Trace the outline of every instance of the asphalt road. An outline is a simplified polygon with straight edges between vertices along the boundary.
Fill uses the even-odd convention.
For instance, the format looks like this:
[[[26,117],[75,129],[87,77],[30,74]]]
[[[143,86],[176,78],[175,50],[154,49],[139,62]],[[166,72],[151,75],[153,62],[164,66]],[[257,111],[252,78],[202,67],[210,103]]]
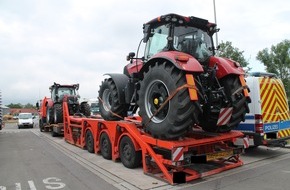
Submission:
[[[181,189],[188,190],[192,189],[207,190],[213,189],[230,190],[234,189],[237,190],[270,190],[274,189],[282,190],[286,190],[290,189],[289,181],[290,179],[290,148],[277,148],[273,149],[262,147],[247,150],[246,153],[241,156],[244,163],[243,166],[214,175],[193,181],[189,183],[172,186],[162,181],[143,174],[142,168],[132,170],[124,167],[121,163],[103,159],[100,155],[91,154],[86,151],[67,143],[60,137],[56,138],[47,133],[41,133],[38,128],[30,129],[19,129],[14,125],[7,125],[0,133],[0,190],[13,189],[19,190],[24,189],[36,190],[47,189],[80,189],[84,190],[89,189],[147,189],[163,190],[168,189]]]
[[[4,129],[0,133],[0,190],[11,190],[13,189],[18,190],[27,189],[32,190],[53,189],[76,190],[90,190],[97,189],[101,190],[106,189],[118,189],[113,186],[85,168],[75,160],[65,154],[53,146],[44,139],[39,136],[35,135],[35,131],[39,129],[17,129],[16,124],[6,124]]]

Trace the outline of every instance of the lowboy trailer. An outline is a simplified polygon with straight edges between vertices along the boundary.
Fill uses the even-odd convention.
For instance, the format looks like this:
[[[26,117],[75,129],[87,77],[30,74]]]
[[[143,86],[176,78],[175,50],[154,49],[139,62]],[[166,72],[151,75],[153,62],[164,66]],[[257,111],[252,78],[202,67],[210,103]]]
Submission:
[[[243,133],[233,130],[227,133],[213,133],[205,132],[199,129],[194,130],[181,139],[175,140],[162,140],[153,137],[144,132],[140,117],[127,117],[120,121],[107,121],[101,118],[90,118],[79,116],[70,116],[67,100],[66,98],[63,103],[64,123],[64,139],[69,143],[87,150],[92,153],[99,153],[106,159],[111,159],[115,161],[120,159],[124,166],[128,168],[134,168],[138,167],[142,164],[144,173],[164,180],[171,184],[185,183],[195,179],[211,175],[243,165],[243,163],[239,156],[243,151],[243,147],[234,146],[232,145],[236,138],[242,137]],[[208,169],[201,168],[206,163]]]

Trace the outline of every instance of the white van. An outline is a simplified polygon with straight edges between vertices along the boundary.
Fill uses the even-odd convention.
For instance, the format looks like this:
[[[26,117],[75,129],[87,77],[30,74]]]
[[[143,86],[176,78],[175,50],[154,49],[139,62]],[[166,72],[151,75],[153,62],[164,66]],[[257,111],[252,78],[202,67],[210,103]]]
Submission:
[[[33,128],[34,124],[34,120],[33,122],[34,117],[33,117],[32,113],[20,113],[18,117],[18,129],[25,127],[28,127]]]
[[[246,82],[250,90],[251,103],[249,105],[250,113],[246,114],[245,122],[241,122],[237,129],[243,132],[248,139],[248,146],[257,146],[261,145],[272,146],[285,146],[287,141],[286,140],[290,139],[290,120],[288,102],[284,86],[281,80],[277,78],[275,74],[269,73],[255,72],[246,77]],[[234,144],[243,144],[238,142]]]

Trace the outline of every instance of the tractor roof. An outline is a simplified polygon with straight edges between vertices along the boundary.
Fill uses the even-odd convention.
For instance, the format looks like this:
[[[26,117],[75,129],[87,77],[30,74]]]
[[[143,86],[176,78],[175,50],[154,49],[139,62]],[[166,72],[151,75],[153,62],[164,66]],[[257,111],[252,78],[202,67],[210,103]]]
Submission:
[[[144,28],[147,24],[147,27],[151,28],[168,23],[174,23],[174,22],[178,23],[179,27],[181,25],[188,26],[192,26],[209,32],[212,33],[217,32],[212,30],[216,30],[216,25],[215,23],[211,23],[204,19],[192,16],[187,17],[176,14],[170,13],[172,14],[168,14],[160,16],[144,24]]]
[[[62,85],[54,82],[54,84],[48,88],[51,90],[54,88],[64,87],[71,88],[75,88],[77,91],[79,88],[79,84],[66,85]]]

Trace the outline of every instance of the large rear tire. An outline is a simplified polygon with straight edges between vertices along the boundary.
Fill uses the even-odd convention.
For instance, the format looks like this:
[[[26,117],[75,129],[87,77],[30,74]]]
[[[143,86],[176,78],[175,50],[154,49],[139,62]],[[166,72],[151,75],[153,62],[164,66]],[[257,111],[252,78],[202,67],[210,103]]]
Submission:
[[[47,107],[46,110],[46,123],[47,125],[52,124],[53,124],[53,109],[49,107]]]
[[[54,104],[53,111],[54,118],[54,122],[55,124],[59,123],[63,123],[63,112],[62,105],[60,104]]]
[[[142,118],[142,123],[145,127],[145,131],[153,136],[153,137],[161,139],[176,139],[185,135],[186,133],[193,125],[198,123],[198,119],[201,109],[198,102],[194,102],[190,100],[188,89],[186,88],[181,89],[163,108],[160,112],[155,115],[154,114],[171,94],[179,87],[183,86],[186,82],[185,73],[174,66],[173,64],[166,62],[160,63],[158,62],[154,65],[150,66],[144,74],[144,78],[140,83],[140,89],[138,92],[139,97],[138,102],[140,110],[139,114]]]
[[[201,119],[201,126],[205,131],[212,132],[228,132],[234,129],[238,126],[241,121],[244,121],[245,117],[245,114],[249,112],[249,106],[248,108],[249,98],[245,97],[244,95],[242,86],[238,75],[230,75],[223,78],[219,81],[220,85],[224,87],[224,91],[226,96],[229,101],[230,102],[226,105],[220,106],[222,105],[207,106],[204,109],[208,109],[207,111],[205,110],[204,111],[203,119]],[[229,121],[226,125],[217,126],[217,124],[219,117],[220,108],[222,108],[223,107],[231,107],[233,108],[232,115]],[[218,109],[213,109],[209,110],[210,108],[208,107],[215,107]]]
[[[112,78],[108,78],[110,79],[105,79],[102,83],[100,87],[99,93],[99,97],[101,100],[99,104],[101,117],[102,116],[105,120],[115,121],[113,120],[121,120],[122,118],[127,116],[127,109],[128,105],[120,104],[119,100],[119,96],[116,85],[115,84]],[[119,115],[120,117],[116,116]]]

